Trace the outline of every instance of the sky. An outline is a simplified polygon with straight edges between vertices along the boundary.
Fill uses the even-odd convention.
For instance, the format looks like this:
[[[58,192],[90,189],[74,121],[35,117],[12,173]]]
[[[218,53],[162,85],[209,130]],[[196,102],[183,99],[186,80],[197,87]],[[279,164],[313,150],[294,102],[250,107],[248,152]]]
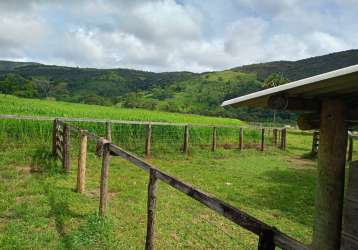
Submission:
[[[295,60],[345,50],[358,48],[358,0],[173,0],[96,0],[62,0],[0,0],[0,60],[33,61],[48,64],[85,67],[108,68],[130,68],[157,72],[170,71],[186,71],[199,72],[226,69],[242,65],[277,60]]]

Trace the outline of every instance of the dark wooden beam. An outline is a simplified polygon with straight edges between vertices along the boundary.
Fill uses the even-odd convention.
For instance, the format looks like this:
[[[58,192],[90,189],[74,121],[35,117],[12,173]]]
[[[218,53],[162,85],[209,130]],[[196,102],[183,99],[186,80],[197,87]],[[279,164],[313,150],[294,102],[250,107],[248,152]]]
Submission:
[[[308,113],[304,114],[301,114],[298,118],[297,123],[300,129],[303,130],[316,130],[320,128],[320,118],[318,113]]]
[[[319,113],[314,112],[316,113],[308,113],[302,114],[298,117],[297,121],[298,127],[302,130],[316,130],[320,129],[320,117]],[[347,111],[346,121],[348,127],[355,126],[358,124],[358,109],[352,109]]]
[[[352,105],[348,106],[350,107],[350,110],[348,112],[348,120],[354,121],[358,121],[358,104],[356,105]]]
[[[294,97],[286,97],[281,95],[277,95],[275,96],[271,96],[268,100],[268,104],[267,102],[268,107],[273,109],[280,110],[301,111],[319,111],[320,107],[320,100],[313,99],[309,99]]]

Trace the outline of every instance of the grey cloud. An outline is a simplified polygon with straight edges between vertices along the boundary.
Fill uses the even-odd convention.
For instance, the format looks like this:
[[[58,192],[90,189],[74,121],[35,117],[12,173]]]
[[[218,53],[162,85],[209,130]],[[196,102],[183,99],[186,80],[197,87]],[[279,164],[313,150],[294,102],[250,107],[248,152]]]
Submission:
[[[353,0],[304,1],[292,0],[242,0],[214,1],[188,0],[179,2],[172,0],[145,1],[141,0],[129,1],[91,0],[66,1],[18,0],[18,1],[0,1],[0,57],[7,59],[35,60],[46,63],[108,68],[113,67],[124,67],[158,71],[180,70],[203,71],[228,68],[244,64],[282,59],[297,59],[357,47],[358,43],[356,31],[358,8]]]

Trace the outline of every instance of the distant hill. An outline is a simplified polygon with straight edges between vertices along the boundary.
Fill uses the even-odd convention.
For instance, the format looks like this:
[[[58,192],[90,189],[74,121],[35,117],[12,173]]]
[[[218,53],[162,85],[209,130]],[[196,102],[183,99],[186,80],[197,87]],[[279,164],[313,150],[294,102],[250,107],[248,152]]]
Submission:
[[[241,66],[228,70],[202,73],[180,72],[170,72],[158,73],[127,69],[104,69],[69,67],[48,65],[30,62],[22,62],[0,61],[0,93],[16,95],[22,97],[46,99],[46,98],[64,101],[111,106],[121,106],[131,108],[141,108],[174,112],[191,113],[207,115],[233,117],[248,120],[272,120],[272,112],[255,109],[236,109],[219,107],[222,101],[262,89],[264,80],[273,73],[280,73],[289,80],[296,80],[348,66],[358,64],[358,50],[351,50],[295,61],[279,61]],[[293,114],[281,111],[277,116],[278,120],[285,121],[293,119]]]
[[[353,65],[358,64],[358,50],[349,50],[347,51],[339,52],[305,59],[296,61],[277,61],[265,63],[248,65],[243,66],[234,68],[232,70],[236,71],[252,73],[257,73],[258,79],[262,81],[271,74],[279,72],[283,74],[287,78],[292,81],[301,79],[319,74],[346,67]]]
[[[0,71],[10,71],[16,69],[16,68],[31,65],[38,65],[38,63],[30,62],[18,62],[8,61],[0,60]]]

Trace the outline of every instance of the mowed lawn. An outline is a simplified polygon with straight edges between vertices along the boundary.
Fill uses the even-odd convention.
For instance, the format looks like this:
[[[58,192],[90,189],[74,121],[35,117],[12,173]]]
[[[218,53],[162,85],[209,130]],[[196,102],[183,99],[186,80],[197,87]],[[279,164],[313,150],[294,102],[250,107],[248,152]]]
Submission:
[[[15,144],[1,145],[0,160],[0,247],[7,249],[143,249],[145,240],[146,226],[146,205],[148,176],[144,171],[129,163],[115,157],[111,159],[109,183],[110,199],[107,219],[101,219],[97,216],[99,196],[99,184],[101,161],[91,152],[88,157],[86,192],[82,195],[74,192],[76,180],[76,153],[77,149],[73,148],[72,171],[67,175],[61,171],[60,164],[52,161],[50,155],[50,144],[19,145]],[[276,149],[260,152],[253,149],[243,151],[219,149],[213,154],[206,149],[194,149],[188,158],[179,153],[158,154],[150,161],[161,169],[205,191],[214,195],[273,226],[293,237],[306,243],[310,242],[312,230],[315,181],[315,161],[303,158],[310,150],[312,136],[300,133],[289,133],[287,140],[287,152]],[[256,249],[258,237],[246,231],[163,183],[159,182],[157,203],[155,232],[155,245],[157,249]]]

